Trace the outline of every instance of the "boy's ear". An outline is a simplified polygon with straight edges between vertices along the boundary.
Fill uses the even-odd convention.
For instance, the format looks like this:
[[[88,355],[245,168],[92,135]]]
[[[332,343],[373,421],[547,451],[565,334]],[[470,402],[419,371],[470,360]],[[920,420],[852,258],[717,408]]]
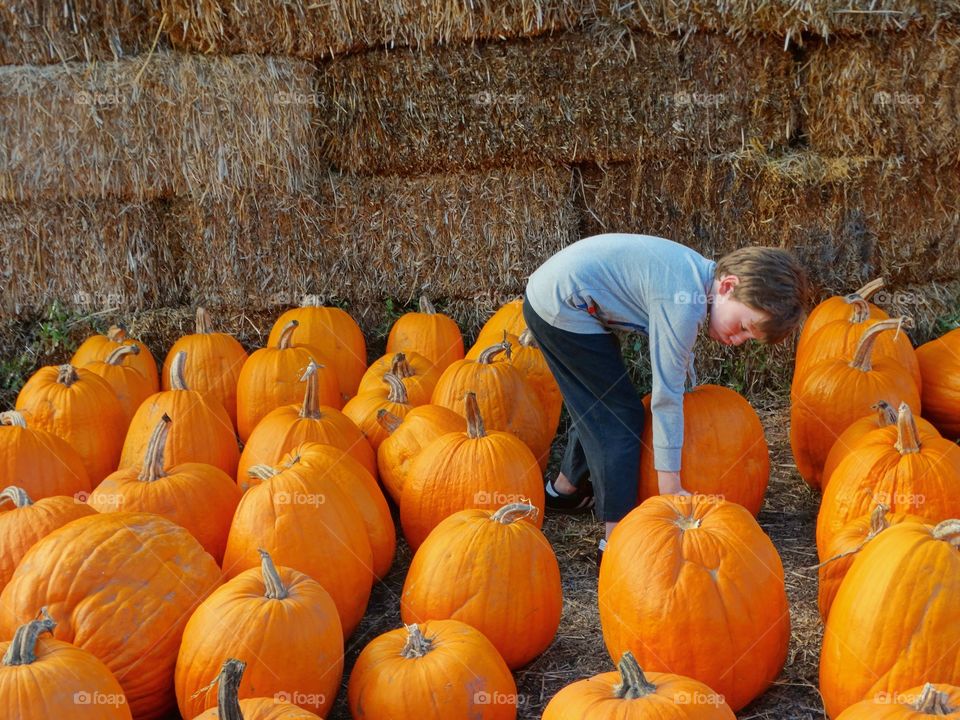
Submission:
[[[730,274],[732,275],[725,275],[720,279],[718,289],[720,295],[727,295],[738,285],[739,281],[738,276]]]

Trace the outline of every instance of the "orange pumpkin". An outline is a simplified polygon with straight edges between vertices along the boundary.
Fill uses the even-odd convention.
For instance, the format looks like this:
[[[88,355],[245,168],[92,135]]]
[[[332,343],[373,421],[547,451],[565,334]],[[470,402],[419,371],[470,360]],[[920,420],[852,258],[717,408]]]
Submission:
[[[627,650],[618,664],[618,671],[603,673],[588,679],[575,682],[559,691],[548,704],[542,716],[542,720],[650,720],[657,717],[666,720],[735,720],[735,715],[724,699],[704,684],[690,678],[668,673],[644,673],[631,653]]]
[[[598,596],[603,637],[610,655],[617,663],[629,649],[641,663],[699,680],[721,694],[733,710],[739,710],[760,694],[777,678],[785,662],[790,636],[790,624],[782,564],[775,548],[748,511],[738,504],[703,496],[652,496],[626,516],[612,531],[600,568]]]
[[[448,316],[437,312],[427,297],[421,297],[419,303],[419,312],[406,313],[396,320],[389,333],[386,346],[387,355],[399,352],[416,353],[424,357],[437,368],[438,374],[453,362],[464,358],[464,347],[462,335],[456,322]]]
[[[141,465],[120,469],[106,478],[89,496],[89,504],[99,512],[113,512],[120,511],[156,513],[187,529],[219,564],[222,560],[227,537],[234,512],[242,494],[233,479],[216,466],[200,463],[185,463],[167,468],[164,461],[165,447],[172,420],[165,414],[157,423]]]
[[[934,716],[955,720],[960,720],[960,686],[954,685],[925,683],[924,685],[901,692],[879,694],[874,698],[864,700],[851,706],[839,715],[835,720],[921,720]]]
[[[182,631],[193,609],[221,583],[220,569],[188,531],[155,514],[117,512],[79,518],[50,533],[30,548],[0,596],[0,633],[12,633],[14,629],[34,616],[38,607],[47,606],[58,622],[57,637],[96,655],[118,678],[134,717],[150,720],[163,717],[176,705],[171,681]]]
[[[394,501],[399,504],[403,488],[412,461],[422,448],[448,432],[462,432],[466,430],[466,420],[460,415],[449,409],[435,405],[424,405],[411,409],[402,419],[384,410],[378,412],[378,420],[388,435],[380,445],[377,451],[377,463],[381,480]]]
[[[293,343],[293,335],[299,324],[294,319],[283,329],[277,346],[258,349],[246,360],[240,373],[237,386],[237,426],[240,439],[245,443],[255,427],[270,411],[288,404],[299,402],[303,394],[301,379],[311,361],[315,362],[318,403],[337,408],[343,407],[335,372],[332,367],[317,363],[328,363],[317,349],[307,346]]]
[[[171,389],[154,394],[141,404],[128,429],[119,464],[120,468],[136,467],[142,462],[157,424],[165,414],[177,423],[170,431],[164,456],[168,465],[175,466],[190,462],[196,462],[214,465],[233,477],[236,470],[239,452],[233,425],[226,411],[220,403],[206,395],[189,388],[183,374],[188,359],[185,351],[177,354],[171,367]]]
[[[140,404],[156,391],[151,381],[143,376],[142,372],[128,360],[140,353],[138,345],[120,345],[102,361],[93,361],[86,365],[87,369],[104,379],[114,392],[121,406],[127,426],[128,426]]]
[[[440,371],[425,357],[415,352],[398,353],[384,355],[372,364],[363,376],[357,391],[358,396],[368,392],[378,392],[386,395],[384,376],[390,372],[401,380],[407,392],[410,404],[417,406],[429,403],[434,389],[440,376]]]
[[[372,640],[359,655],[352,671],[348,687],[348,700],[352,717],[358,720],[416,717],[420,720],[451,720],[455,718],[469,718],[479,720],[515,720],[517,707],[517,692],[513,677],[494,647],[484,635],[467,624],[454,620],[436,620],[387,632]]]
[[[124,325],[118,324],[111,327],[106,335],[95,335],[88,338],[82,343],[71,358],[70,363],[77,367],[85,367],[92,362],[103,361],[120,346],[131,345],[138,347],[139,352],[128,358],[128,363],[139,371],[147,379],[152,393],[160,390],[160,384],[157,363],[148,346],[143,342],[129,338]]]
[[[352,421],[336,408],[319,405],[319,381],[317,377],[317,365],[311,361],[302,379],[305,385],[303,405],[287,405],[272,411],[261,421],[250,435],[240,458],[237,474],[238,482],[243,490],[260,482],[249,474],[250,468],[258,464],[276,465],[285,454],[301,443],[311,441],[335,446],[347,452],[376,478],[377,472],[376,454],[363,434]]]
[[[272,697],[291,697],[301,707],[323,715],[332,706],[339,687],[343,669],[343,635],[335,605],[328,592],[316,581],[302,573],[287,567],[276,568],[268,552],[260,551],[261,565],[241,573],[217,589],[197,608],[186,625],[176,665],[175,684],[180,713],[185,718],[195,717],[207,708],[216,707],[218,699],[210,692],[209,679],[226,661],[235,656],[254,653],[264,660],[249,666],[237,690],[237,698]]]
[[[49,432],[63,439],[79,453],[93,487],[117,467],[126,424],[122,408],[109,384],[92,371],[68,365],[42,367],[25,384],[17,397],[16,408],[25,415],[31,427]]]
[[[0,642],[0,703],[6,717],[26,720],[131,720],[131,713],[120,685],[107,667],[93,655],[66,642],[40,636],[51,631],[57,626],[44,607],[39,620],[32,620],[16,629],[11,642]]]
[[[0,476],[16,481],[35,500],[58,495],[77,496],[84,500],[91,487],[89,476],[81,457],[66,441],[46,431],[27,426],[26,418],[20,411],[0,412]]]
[[[844,296],[833,296],[823,301],[813,308],[806,318],[801,332],[798,338],[797,352],[800,353],[813,335],[823,326],[833,321],[848,319],[853,305],[860,300],[867,301],[874,293],[883,288],[885,282],[883,278],[877,278],[867,283],[857,291]],[[869,320],[883,320],[889,317],[887,313],[875,305],[868,302]]]
[[[900,404],[897,425],[872,431],[839,463],[823,495],[817,522],[817,547],[822,559],[826,557],[827,547],[834,535],[849,521],[868,512],[879,502],[888,505],[893,512],[914,514],[933,522],[960,515],[960,447],[932,432],[919,430],[908,405]]]
[[[880,333],[900,328],[900,320],[876,321],[864,332],[852,358],[837,358],[824,360],[809,368],[792,399],[790,431],[791,446],[798,470],[805,481],[815,487],[821,487],[823,467],[830,449],[844,430],[862,416],[863,409],[883,400],[897,407],[902,402],[919,409],[920,395],[915,382],[897,361],[887,358],[872,359],[874,345]]]
[[[223,664],[218,680],[219,686],[216,707],[211,708],[194,717],[195,720],[322,720],[319,716],[296,705],[284,701],[277,697],[263,697],[239,699],[239,690],[246,667],[246,662],[230,658]]]
[[[522,314],[523,298],[518,298],[505,304],[498,309],[493,316],[488,319],[479,332],[471,352],[480,351],[502,341],[505,333],[518,337],[528,328]]]
[[[445,434],[421,450],[412,463],[401,494],[400,517],[403,531],[411,548],[416,550],[434,528],[449,515],[464,509],[495,509],[510,502],[525,502],[537,508],[536,525],[541,527],[544,504],[544,488],[539,468],[529,448],[510,433],[494,431],[487,434],[474,392],[468,392],[465,399],[467,431]]]
[[[824,631],[820,667],[820,689],[828,715],[834,718],[859,701],[884,693],[889,696],[935,677],[939,682],[960,685],[960,660],[956,651],[960,644],[960,624],[957,620],[957,599],[960,595],[960,520],[953,519],[933,526],[916,523],[903,523],[886,529],[868,544],[854,562],[835,597]]]
[[[922,401],[925,414],[944,436],[954,440],[960,440],[960,327],[921,346],[917,351],[920,368],[923,380],[922,391]]]
[[[195,333],[179,338],[170,349],[164,362],[161,376],[163,390],[173,389],[171,370],[174,360],[180,352],[186,352],[191,359],[190,365],[183,368],[183,378],[191,389],[207,396],[223,406],[235,428],[237,421],[237,384],[242,369],[248,357],[243,347],[232,335],[213,331],[213,325],[207,312],[203,307],[198,307],[196,313]]]
[[[768,448],[760,419],[750,403],[734,390],[721,386],[707,384],[698,386],[683,394],[684,441],[681,462],[683,487],[692,492],[717,496],[742,505],[756,516],[761,509],[770,473]],[[654,467],[653,434],[654,421],[650,407],[651,398],[648,394],[643,400],[645,415],[640,463],[639,497],[641,501],[659,494],[658,474]]]
[[[405,624],[441,619],[460,620],[481,631],[493,643],[511,670],[522,667],[545,651],[552,642],[560,623],[562,595],[559,567],[551,544],[532,523],[515,521],[537,514],[536,507],[514,502],[494,512],[486,510],[464,510],[447,517],[430,534],[416,552],[406,577],[401,598],[401,618]]]
[[[395,375],[388,373],[382,378],[388,391],[366,392],[351,399],[343,408],[343,413],[362,431],[375,453],[388,435],[387,431],[378,420],[379,410],[384,410],[402,419],[414,406],[411,402],[403,382]]]
[[[484,350],[476,361],[466,360],[457,361],[446,369],[437,384],[431,403],[462,413],[464,394],[469,391],[474,392],[485,422],[490,429],[512,433],[527,444],[539,462],[541,472],[545,469],[553,436],[537,394],[524,378],[521,372],[508,361],[512,345],[505,341]],[[501,353],[507,354],[501,361],[495,361]]]
[[[301,324],[297,335],[303,343],[316,348],[330,359],[337,376],[342,396],[345,401],[354,395],[367,366],[366,343],[361,329],[349,314],[337,307],[324,307],[316,296],[305,296],[302,307],[285,311],[272,327],[268,345],[276,345],[284,327],[292,320],[296,320]]]
[[[21,559],[34,544],[51,532],[77,518],[95,514],[95,510],[75,497],[57,496],[38,499],[35,503],[23,488],[11,485],[0,492],[0,547],[4,548],[0,556],[0,591],[8,583]],[[8,501],[13,508],[5,507]]]

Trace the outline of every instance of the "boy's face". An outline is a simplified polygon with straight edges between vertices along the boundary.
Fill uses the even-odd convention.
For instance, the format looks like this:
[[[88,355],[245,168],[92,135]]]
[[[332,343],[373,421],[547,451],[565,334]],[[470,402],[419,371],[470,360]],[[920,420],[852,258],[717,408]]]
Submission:
[[[733,275],[727,275],[714,282],[708,329],[709,336],[714,340],[728,346],[737,346],[751,339],[757,339],[761,337],[756,325],[766,317],[764,312],[753,308],[733,298],[732,293],[740,279]]]

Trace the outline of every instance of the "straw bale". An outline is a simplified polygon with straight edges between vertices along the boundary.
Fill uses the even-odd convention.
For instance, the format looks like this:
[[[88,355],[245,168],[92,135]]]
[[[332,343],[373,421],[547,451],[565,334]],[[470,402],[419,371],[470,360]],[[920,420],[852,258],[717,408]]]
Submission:
[[[822,43],[810,48],[808,62],[801,75],[805,110],[804,126],[811,147],[819,152],[832,155],[853,154],[915,158],[938,158],[945,162],[960,162],[960,34],[943,32],[932,38],[916,33],[900,36],[882,35],[827,45]]]
[[[223,196],[242,188],[261,186],[292,194],[307,188],[316,174],[317,155],[315,73],[311,64],[295,60],[253,57],[209,58],[172,53],[159,53],[128,60],[90,65],[75,63],[38,67],[0,67],[0,121],[5,129],[0,138],[0,198],[9,200],[87,198],[147,199],[182,194]]]
[[[321,68],[319,81],[325,158],[344,171],[390,174],[409,174],[455,168],[474,169],[492,166],[524,166],[589,161],[603,164],[632,158],[640,147],[654,147],[662,153],[733,151],[754,140],[769,148],[786,144],[794,133],[793,59],[776,40],[761,39],[743,47],[723,36],[697,35],[684,40],[636,35],[609,25],[534,41],[412,51],[374,52],[332,60]]]
[[[65,62],[121,59],[148,51],[155,41],[161,49],[167,45],[166,34],[159,33],[161,16],[156,12],[156,0],[0,0],[0,65],[40,65]]]

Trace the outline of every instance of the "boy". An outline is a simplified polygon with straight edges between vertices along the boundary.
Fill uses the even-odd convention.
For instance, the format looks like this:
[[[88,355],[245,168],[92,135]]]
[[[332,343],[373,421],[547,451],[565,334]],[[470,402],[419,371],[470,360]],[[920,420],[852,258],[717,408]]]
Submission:
[[[606,523],[606,539],[615,525],[636,505],[640,444],[644,421],[643,405],[627,374],[614,330],[639,331],[649,335],[653,378],[652,397],[654,462],[661,494],[690,494],[681,486],[680,461],[683,438],[683,392],[700,324],[707,318],[710,338],[726,345],[739,345],[749,339],[776,343],[791,333],[803,317],[808,284],[802,267],[787,250],[754,246],[739,249],[714,262],[689,248],[666,239],[643,235],[605,234],[580,240],[555,254],[529,277],[523,308],[524,318],[558,383],[572,422],[559,476],[546,484],[546,507],[565,512],[585,512],[593,506],[595,491],[598,514]],[[602,540],[598,559],[606,543]]]

